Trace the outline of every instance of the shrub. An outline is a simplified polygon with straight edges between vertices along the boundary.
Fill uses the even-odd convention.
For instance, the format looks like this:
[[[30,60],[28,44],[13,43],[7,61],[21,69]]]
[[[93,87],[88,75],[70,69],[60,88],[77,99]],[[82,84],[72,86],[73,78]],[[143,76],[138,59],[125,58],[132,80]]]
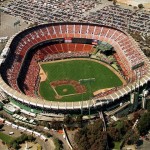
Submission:
[[[139,9],[140,9],[144,8],[143,4],[138,4]]]

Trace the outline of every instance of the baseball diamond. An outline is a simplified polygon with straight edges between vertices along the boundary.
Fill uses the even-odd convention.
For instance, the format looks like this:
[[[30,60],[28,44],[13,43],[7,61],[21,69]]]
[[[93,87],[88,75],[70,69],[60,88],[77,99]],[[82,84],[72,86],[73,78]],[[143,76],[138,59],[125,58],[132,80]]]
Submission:
[[[107,68],[107,67],[106,63],[105,65],[102,64],[98,61],[90,59],[84,58],[80,59],[76,58],[77,59],[70,59],[58,61],[53,61],[49,63],[44,63],[44,61],[41,65],[41,68],[46,72],[47,76],[46,80],[41,82],[40,85],[40,95],[44,98],[48,100],[73,101],[80,101],[89,99],[90,96],[93,96],[93,92],[98,91],[96,90],[108,88],[117,87],[122,85],[122,83],[117,75],[113,72],[115,70]],[[67,92],[68,94],[64,93],[63,91],[66,87],[67,84],[69,86]],[[58,100],[56,96],[56,95],[60,95]],[[88,83],[93,80],[92,84]],[[91,92],[90,90],[91,87]],[[61,95],[61,100],[60,98]]]

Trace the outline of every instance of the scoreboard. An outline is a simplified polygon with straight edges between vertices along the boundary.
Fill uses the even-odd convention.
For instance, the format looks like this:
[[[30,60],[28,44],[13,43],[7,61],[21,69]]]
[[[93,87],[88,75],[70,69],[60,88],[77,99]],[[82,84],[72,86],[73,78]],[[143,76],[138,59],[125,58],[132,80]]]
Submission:
[[[55,38],[57,39],[53,39],[49,40],[49,44],[55,44],[64,43],[65,39],[63,38]]]
[[[66,37],[64,38],[60,38],[52,39],[45,41],[42,42],[37,44],[38,45],[34,45],[33,48],[36,48],[38,46],[51,45],[65,43],[71,43],[86,44],[97,45],[98,41],[98,40],[93,39],[79,38]]]
[[[92,39],[80,38],[72,38],[72,43],[77,43],[84,44],[88,44],[97,45],[97,40]]]

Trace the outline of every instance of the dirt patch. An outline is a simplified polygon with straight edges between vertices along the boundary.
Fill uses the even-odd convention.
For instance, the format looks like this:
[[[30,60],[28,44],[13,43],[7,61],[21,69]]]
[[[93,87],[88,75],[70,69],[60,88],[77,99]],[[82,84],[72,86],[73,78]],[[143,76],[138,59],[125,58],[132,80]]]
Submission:
[[[63,97],[59,95],[56,95],[55,98],[57,99],[61,99]]]
[[[31,142],[27,142],[19,145],[21,146],[20,150],[27,150],[25,149],[30,150],[37,150],[39,147],[43,147],[37,143]]]
[[[72,80],[60,80],[56,81],[50,82],[51,87],[55,88],[55,87],[63,85],[69,85],[73,86],[76,92],[76,93],[81,94],[85,92],[86,92],[86,87],[85,86],[80,84],[78,81]],[[66,90],[68,89],[64,89],[63,92],[68,92]]]
[[[42,82],[46,80],[47,79],[47,75],[44,71],[40,65],[39,64],[40,70],[39,74],[40,76],[40,82]]]
[[[93,93],[94,96],[99,95],[97,94],[102,93],[110,90],[114,88],[115,87],[111,88],[107,88],[98,90],[94,92]]]

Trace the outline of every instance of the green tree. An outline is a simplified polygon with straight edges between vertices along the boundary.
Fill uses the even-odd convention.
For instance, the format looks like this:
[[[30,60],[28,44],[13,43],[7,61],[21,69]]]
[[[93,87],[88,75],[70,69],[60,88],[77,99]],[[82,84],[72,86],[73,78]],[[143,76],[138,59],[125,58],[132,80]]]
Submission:
[[[28,141],[34,141],[35,139],[36,138],[31,135],[28,135]]]
[[[144,8],[143,4],[138,4],[139,9],[140,9]]]
[[[133,120],[134,122],[138,119],[140,118],[140,113],[139,112],[135,112],[133,115]]]
[[[24,141],[23,142],[27,140],[28,138],[29,137],[25,134],[22,134],[20,137],[20,141]]]
[[[54,141],[55,146],[55,150],[63,150],[63,146],[61,141],[60,140],[55,138]]]
[[[110,124],[108,128],[107,129],[108,135],[110,138],[111,139],[114,141],[120,141],[122,138],[130,128],[131,128],[132,124],[131,122],[125,119],[121,120],[119,120],[114,123]],[[110,143],[111,145],[111,142]]]
[[[137,134],[134,130],[130,129],[126,134],[124,138],[126,144],[127,143],[129,145],[131,145],[136,144],[139,139],[139,134]]]
[[[56,130],[62,129],[62,125],[61,122],[54,120],[51,122],[51,128],[55,129]]]
[[[139,120],[138,125],[137,123],[137,128],[140,134],[140,135],[144,135],[147,134],[150,129],[150,112],[146,112],[148,113],[144,113]]]
[[[118,0],[113,0],[113,5],[116,5],[117,1]]]
[[[88,125],[81,129],[75,134],[74,139],[77,145],[78,145],[78,149],[83,150],[105,150],[107,142],[107,132],[104,132],[103,129],[103,124],[102,120],[98,119],[100,120],[97,120],[91,124]]]
[[[116,124],[115,128],[119,131],[120,135],[124,135],[126,131],[126,129],[125,122],[121,120],[120,120],[116,122]]]
[[[150,111],[150,100],[147,100],[146,108],[149,113]]]
[[[114,141],[120,141],[122,137],[122,136],[118,130],[119,129],[117,129],[114,127],[109,127],[107,130],[109,137]]]
[[[66,115],[64,118],[64,124],[69,125],[73,124],[74,122],[74,120],[72,116],[70,115]]]
[[[15,149],[19,149],[20,147],[18,143],[14,142],[12,145],[13,148]]]
[[[82,127],[82,121],[83,115],[79,115],[75,118],[77,119],[75,120],[78,125],[78,127]]]

